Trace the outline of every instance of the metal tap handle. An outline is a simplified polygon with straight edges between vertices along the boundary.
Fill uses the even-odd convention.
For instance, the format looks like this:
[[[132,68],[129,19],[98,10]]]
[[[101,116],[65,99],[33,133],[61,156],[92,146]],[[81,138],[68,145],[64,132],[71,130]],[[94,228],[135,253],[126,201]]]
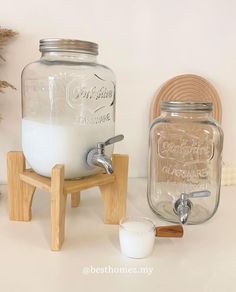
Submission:
[[[103,156],[105,149],[104,150],[105,146],[107,146],[115,143],[120,141],[124,139],[124,135],[118,135],[116,136],[115,136],[111,138],[110,138],[104,142],[97,143],[97,145],[95,149],[97,150],[98,154],[102,154]]]
[[[196,198],[207,197],[211,195],[211,192],[207,190],[202,190],[204,191],[197,191],[189,193],[181,193],[180,198],[176,201],[174,205],[174,209],[176,213],[179,217],[180,222],[184,225],[187,221],[191,211],[192,205],[190,198]]]
[[[121,135],[118,135],[108,139],[108,140],[104,142],[104,146],[107,146],[118,142],[123,140],[124,139],[124,135],[120,134]]]
[[[209,197],[211,194],[211,192],[207,190],[202,190],[204,191],[198,191],[192,192],[188,194],[186,194],[186,197],[189,198],[196,198],[205,197]]]

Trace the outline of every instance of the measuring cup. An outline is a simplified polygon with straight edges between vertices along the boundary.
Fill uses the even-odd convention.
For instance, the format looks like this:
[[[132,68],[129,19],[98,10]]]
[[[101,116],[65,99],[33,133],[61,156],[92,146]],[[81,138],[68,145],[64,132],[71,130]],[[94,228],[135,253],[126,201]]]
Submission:
[[[178,225],[164,226],[156,227],[152,221],[148,218],[144,217],[125,217],[120,222],[119,231],[119,235],[120,245],[122,253],[128,257],[135,258],[142,258],[146,257],[151,254],[153,249],[156,237],[183,237],[183,229],[182,225]]]

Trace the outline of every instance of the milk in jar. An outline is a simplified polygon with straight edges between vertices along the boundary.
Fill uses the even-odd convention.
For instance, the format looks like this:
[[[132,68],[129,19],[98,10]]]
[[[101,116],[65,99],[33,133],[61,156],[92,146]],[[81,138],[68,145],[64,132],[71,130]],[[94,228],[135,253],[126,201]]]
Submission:
[[[40,50],[42,54],[41,59],[28,65],[23,69],[22,78],[22,148],[27,161],[32,168],[39,174],[50,177],[52,168],[57,164],[63,164],[65,168],[65,178],[72,179],[86,176],[98,173],[102,168],[89,166],[86,162],[87,152],[98,143],[103,142],[114,135],[115,127],[115,78],[113,72],[107,67],[97,63],[98,48],[97,44],[85,41],[58,39],[45,39],[40,41]],[[114,148],[109,145],[106,149],[106,155],[111,156]]]

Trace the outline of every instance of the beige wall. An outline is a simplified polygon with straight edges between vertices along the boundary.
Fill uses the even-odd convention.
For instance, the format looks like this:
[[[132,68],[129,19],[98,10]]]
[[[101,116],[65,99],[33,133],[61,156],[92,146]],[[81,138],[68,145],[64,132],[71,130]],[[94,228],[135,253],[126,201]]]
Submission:
[[[84,39],[100,43],[100,61],[113,69],[117,77],[117,121],[116,125],[117,133],[123,133],[126,137],[124,142],[117,145],[117,151],[128,153],[130,157],[130,176],[145,176],[147,167],[148,115],[150,103],[153,95],[157,88],[166,80],[175,75],[183,73],[194,73],[209,78],[217,88],[222,98],[223,110],[223,125],[225,133],[225,143],[224,156],[225,160],[236,164],[236,55],[236,19],[235,15],[236,7],[236,2],[227,0],[202,0],[198,1],[182,0],[149,0],[137,1],[93,0],[42,1],[25,0],[19,1],[7,0],[1,7],[0,13],[1,25],[18,30],[20,34],[4,51],[4,55],[7,60],[7,64],[1,64],[0,79],[5,79],[12,82],[17,88],[16,92],[7,90],[0,100],[0,110],[3,120],[0,126],[0,181],[5,182],[6,176],[5,155],[7,151],[21,148],[20,138],[21,134],[20,93],[20,76],[23,66],[39,57],[38,46],[38,39],[46,37],[60,37]]]

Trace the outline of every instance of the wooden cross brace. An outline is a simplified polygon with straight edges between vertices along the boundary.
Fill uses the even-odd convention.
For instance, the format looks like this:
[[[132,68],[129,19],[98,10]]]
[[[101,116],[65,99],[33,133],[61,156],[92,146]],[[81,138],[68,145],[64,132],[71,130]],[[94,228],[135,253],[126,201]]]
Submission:
[[[80,200],[80,191],[93,187],[98,186],[102,194],[104,203],[104,223],[111,224],[118,224],[121,218],[125,216],[126,212],[127,183],[128,175],[128,155],[113,154],[112,159],[114,173],[111,175],[101,173],[93,176],[76,180],[64,180],[64,165],[58,165],[54,166],[50,178],[42,176],[30,169],[26,169],[25,162],[25,158],[22,151],[17,152],[10,152],[7,154],[8,186],[9,216],[10,220],[25,221],[30,221],[32,216],[31,211],[33,196],[36,188],[49,192],[51,195],[51,249],[55,251],[60,250],[64,240],[65,228],[65,215],[67,194],[71,194],[71,207],[78,207]]]

